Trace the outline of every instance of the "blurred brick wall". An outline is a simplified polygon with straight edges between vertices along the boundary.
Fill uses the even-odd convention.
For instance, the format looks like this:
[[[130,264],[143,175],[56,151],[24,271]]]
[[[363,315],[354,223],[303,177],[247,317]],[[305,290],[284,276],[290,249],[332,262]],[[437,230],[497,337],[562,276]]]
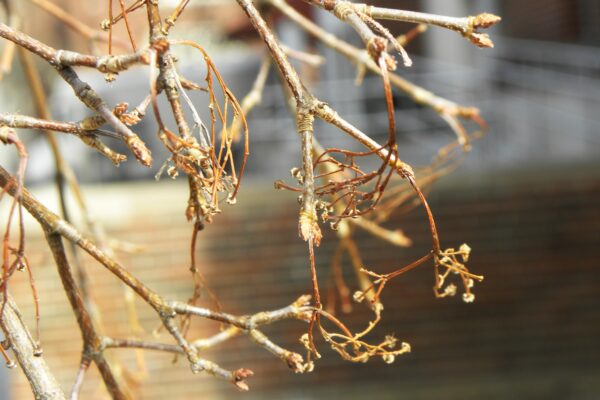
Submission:
[[[313,374],[293,375],[278,359],[241,337],[204,355],[227,368],[249,367],[255,371],[249,394],[239,394],[231,386],[204,375],[193,376],[183,359],[172,365],[173,356],[146,352],[147,376],[137,395],[143,399],[297,398],[392,399],[595,399],[600,391],[600,325],[597,313],[600,305],[597,252],[600,245],[600,180],[584,174],[526,175],[519,173],[473,178],[460,174],[443,182],[430,196],[446,248],[468,242],[473,249],[471,268],[487,278],[476,287],[477,302],[467,305],[457,299],[437,300],[432,297],[432,269],[423,266],[389,285],[384,295],[385,321],[377,332],[393,334],[412,345],[414,352],[387,366],[380,360],[358,365],[344,363],[321,343],[322,358]],[[237,314],[282,307],[310,288],[305,248],[296,236],[297,205],[293,195],[247,185],[235,207],[224,206],[224,213],[199,236],[199,263],[226,310]],[[185,188],[177,181],[157,184],[98,187],[86,190],[98,215],[107,214],[109,232],[117,238],[146,246],[139,255],[117,255],[124,265],[162,295],[185,300],[192,291],[188,269],[189,226],[184,220]],[[42,339],[45,357],[65,389],[70,390],[78,365],[81,345],[78,331],[39,231],[30,227],[28,247],[42,303]],[[366,267],[382,271],[395,269],[423,254],[429,241],[422,213],[419,209],[390,224],[400,226],[415,242],[415,248],[399,251],[363,235],[358,236]],[[124,338],[127,334],[121,286],[102,268],[84,257],[108,334]],[[299,351],[296,340],[305,326],[287,321],[264,329],[276,342]],[[17,276],[10,286],[25,316],[32,321],[31,302],[24,275]],[[323,291],[327,286],[327,268],[333,249],[330,233],[317,253]],[[94,370],[84,383],[82,399],[107,398]],[[14,399],[31,399],[27,385],[19,370],[10,371]],[[158,326],[150,308],[137,301],[143,327],[149,333]],[[208,335],[219,328],[214,324],[196,319],[191,337]],[[129,366],[135,366],[135,352],[128,349],[110,352]],[[359,305],[348,319],[351,325],[366,321],[368,316]],[[163,332],[160,339],[169,341]]]

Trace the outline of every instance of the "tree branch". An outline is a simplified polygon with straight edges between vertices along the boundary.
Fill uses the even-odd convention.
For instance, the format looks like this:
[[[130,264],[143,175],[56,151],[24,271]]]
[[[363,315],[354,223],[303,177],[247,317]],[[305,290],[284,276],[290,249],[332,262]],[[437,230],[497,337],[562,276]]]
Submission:
[[[195,315],[236,326],[250,332],[260,325],[272,323],[284,319],[293,319],[306,320],[309,309],[305,309],[308,297],[302,296],[291,305],[280,310],[260,312],[251,316],[237,316],[204,308],[197,307],[177,301],[168,301],[150,289],[119,264],[99,249],[93,242],[82,235],[71,225],[50,211],[35,199],[27,190],[23,188],[21,195],[23,207],[38,221],[46,233],[59,268],[68,268],[61,242],[59,243],[60,236],[74,243],[93,257],[155,309],[164,325],[175,339],[182,351],[188,358],[194,372],[204,371],[229,381],[242,390],[248,390],[244,379],[252,375],[251,371],[244,368],[228,372],[212,362],[198,357],[196,348],[185,340],[173,322],[175,315]],[[66,290],[71,302],[75,305],[76,312],[84,337],[90,337],[95,350],[90,358],[96,362],[99,368],[109,367],[99,358],[95,358],[102,348],[102,339],[94,332],[89,318],[75,287],[70,273],[63,277]],[[256,337],[260,337],[260,332],[254,334],[254,340],[279,356],[285,359],[290,367],[296,367],[299,356],[291,352],[284,353],[276,351],[277,347],[269,341],[257,341]],[[0,166],[0,185],[13,197],[16,193],[13,177]]]
[[[31,335],[23,322],[19,311],[12,298],[8,297],[4,308],[4,312],[0,319],[0,324],[3,330],[8,343],[16,357],[18,363],[30,384],[32,391],[36,399],[61,400],[66,398],[58,383],[33,342]],[[0,292],[0,301],[4,301],[2,292]]]
[[[75,282],[71,268],[67,259],[65,251],[60,234],[45,229],[48,244],[55,260],[65,293],[67,296],[77,320],[82,336],[84,344],[82,360],[92,360],[97,365],[98,369],[108,391],[114,399],[122,400],[131,399],[131,394],[125,391],[122,384],[120,384],[113,369],[103,353],[101,338],[97,333],[90,316],[85,307],[80,291]]]
[[[26,49],[42,58],[55,67],[80,66],[92,68],[104,73],[118,73],[126,70],[133,65],[148,63],[148,50],[144,49],[137,52],[121,55],[112,55],[101,57],[64,50],[58,50],[22,32],[16,30],[0,22],[0,37],[4,38]]]

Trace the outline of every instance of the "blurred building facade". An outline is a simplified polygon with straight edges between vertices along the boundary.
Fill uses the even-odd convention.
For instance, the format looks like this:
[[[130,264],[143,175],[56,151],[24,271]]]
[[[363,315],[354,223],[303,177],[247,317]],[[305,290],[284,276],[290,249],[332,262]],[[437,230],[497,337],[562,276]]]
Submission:
[[[414,67],[398,69],[402,76],[441,96],[464,105],[480,107],[482,116],[490,123],[490,135],[476,145],[467,162],[477,168],[492,169],[521,165],[525,168],[543,163],[593,162],[599,142],[600,120],[596,111],[600,106],[600,47],[596,46],[598,5],[593,1],[537,1],[527,2],[485,0],[476,4],[461,0],[433,1],[378,2],[383,4],[452,15],[469,15],[488,10],[503,16],[503,22],[491,31],[496,47],[491,50],[476,49],[457,34],[438,28],[432,28],[409,46],[409,51],[415,60]],[[360,87],[354,84],[355,68],[342,57],[315,42],[296,26],[282,18],[276,18],[279,36],[288,46],[301,50],[316,51],[326,56],[327,61],[318,72],[319,83],[313,89],[321,98],[335,106],[343,116],[379,140],[385,139],[385,113],[380,80],[370,75]],[[200,2],[190,6],[190,20],[183,19],[178,28],[205,44],[232,90],[240,98],[248,93],[262,57],[251,44],[256,36],[236,6]],[[275,171],[294,166],[291,160],[298,160],[297,140],[276,73],[272,72],[260,106],[249,115],[252,153],[248,172],[258,179],[277,179]],[[418,165],[426,165],[438,149],[453,139],[451,131],[435,113],[417,106],[401,93],[396,93],[396,100],[401,156]],[[84,181],[147,178],[154,176],[166,154],[157,138],[154,120],[150,115],[137,129],[154,148],[159,160],[152,170],[144,170],[131,161],[117,170],[75,140],[66,139],[70,161],[76,164]],[[116,83],[108,86],[98,74],[81,72],[105,97],[111,105],[126,100],[133,106],[147,94],[147,76],[137,71],[121,74]],[[56,82],[54,99],[56,117],[75,121],[90,113],[73,98],[69,88],[61,82]],[[30,167],[30,180],[39,181],[51,178],[53,168],[50,153],[43,141],[29,145],[38,162]],[[360,46],[355,33],[325,12],[304,10],[311,17],[336,35]],[[327,126],[320,126],[318,134],[324,144],[352,145],[352,141]],[[196,56],[193,63],[182,62],[181,68],[189,76],[201,82],[203,71]],[[207,119],[206,96],[193,94],[192,98]],[[394,33],[404,32],[409,25],[389,24]],[[23,109],[18,103],[6,103],[5,109]],[[143,15],[135,14],[140,26],[144,26]],[[97,19],[99,11],[86,11]],[[143,41],[142,29],[137,36]],[[197,23],[196,18],[207,22]]]
[[[429,196],[444,246],[455,247],[466,241],[473,249],[469,264],[472,271],[486,278],[475,287],[476,302],[467,305],[457,298],[435,299],[431,290],[434,278],[431,266],[426,264],[388,283],[383,295],[383,320],[370,340],[381,340],[387,333],[411,344],[412,352],[389,365],[378,359],[359,365],[343,361],[321,341],[316,342],[323,357],[312,374],[294,375],[283,362],[243,336],[201,354],[227,368],[250,367],[256,374],[249,382],[252,391],[241,395],[231,385],[205,374],[192,375],[185,359],[153,351],[144,353],[144,365],[134,350],[109,350],[110,356],[127,368],[125,375],[139,399],[276,399],[398,399],[503,400],[510,398],[541,400],[595,400],[600,389],[599,301],[600,283],[597,278],[597,250],[600,245],[600,214],[597,201],[600,191],[600,175],[556,169],[524,172],[519,170],[482,176],[476,173],[449,176]],[[306,246],[297,236],[297,205],[294,194],[273,191],[271,185],[246,185],[236,206],[224,206],[223,213],[200,233],[196,261],[213,291],[218,295],[224,310],[239,315],[283,307],[311,289]],[[85,188],[95,217],[102,222],[112,238],[143,246],[138,254],[116,253],[120,262],[155,291],[169,298],[185,301],[193,292],[189,268],[189,243],[192,226],[184,220],[186,185],[182,182],[104,184]],[[81,350],[80,335],[41,231],[33,224],[28,227],[28,254],[35,276],[41,302],[42,343],[45,358],[67,393],[76,375]],[[398,249],[357,230],[355,238],[365,266],[380,272],[389,272],[427,253],[430,240],[424,215],[418,208],[411,213],[394,216],[386,227],[402,229],[414,242],[412,248]],[[86,254],[81,259],[90,276],[92,292],[107,335],[122,338],[131,337],[122,284]],[[330,301],[334,287],[329,270],[337,243],[336,234],[324,228],[325,238],[316,253],[321,289],[325,303],[339,311],[339,300]],[[264,332],[280,346],[302,352],[298,339],[307,326],[290,320],[265,327]],[[11,280],[11,289],[29,326],[34,327],[34,311],[26,275],[20,273]],[[152,336],[159,323],[154,311],[136,300],[143,333],[154,341],[170,341],[165,332]],[[95,369],[91,368],[82,389],[81,399],[99,400],[108,398]],[[28,384],[18,369],[8,371],[14,400],[31,400]],[[364,304],[354,304],[352,315],[337,314],[353,328],[364,327],[373,316]],[[195,318],[189,338],[207,337],[219,331],[218,324]],[[352,292],[358,287],[350,263],[343,258],[343,277]],[[53,189],[34,191],[49,207],[56,208]],[[204,297],[200,305],[211,306],[211,301]]]

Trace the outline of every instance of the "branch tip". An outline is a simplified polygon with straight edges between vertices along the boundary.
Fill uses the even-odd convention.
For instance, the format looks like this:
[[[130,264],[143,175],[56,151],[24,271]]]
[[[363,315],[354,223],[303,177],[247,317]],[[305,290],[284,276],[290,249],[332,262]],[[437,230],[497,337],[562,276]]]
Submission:
[[[245,380],[246,379],[253,376],[254,372],[251,370],[246,368],[242,368],[232,372],[233,379],[232,382],[240,391],[248,391],[249,387]]]

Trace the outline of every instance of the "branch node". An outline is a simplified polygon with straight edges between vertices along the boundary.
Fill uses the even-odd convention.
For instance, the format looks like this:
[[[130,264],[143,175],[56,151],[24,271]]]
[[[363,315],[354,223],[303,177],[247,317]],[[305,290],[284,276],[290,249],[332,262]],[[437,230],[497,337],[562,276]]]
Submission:
[[[352,3],[348,1],[338,1],[335,5],[332,10],[335,16],[342,21],[345,21],[348,17],[350,15],[354,13],[355,13],[355,5]]]

